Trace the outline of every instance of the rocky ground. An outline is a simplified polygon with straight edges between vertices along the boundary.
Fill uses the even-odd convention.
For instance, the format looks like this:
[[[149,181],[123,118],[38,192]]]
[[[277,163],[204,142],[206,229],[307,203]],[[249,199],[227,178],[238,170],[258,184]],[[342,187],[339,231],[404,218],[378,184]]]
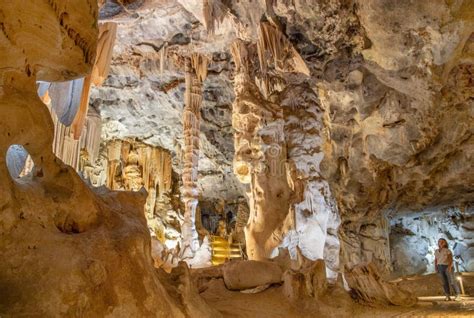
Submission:
[[[368,308],[336,294],[328,294],[319,302],[303,301],[296,304],[290,304],[283,294],[282,287],[274,287],[257,294],[246,294],[227,290],[221,281],[215,281],[206,291],[200,294],[208,304],[215,308],[226,317],[338,317],[342,318],[349,317],[375,317],[379,318],[386,317],[472,317],[474,313],[474,297],[470,296],[462,297],[461,301],[454,301],[448,302],[444,301],[444,296],[430,296],[420,297],[417,304],[411,307],[384,306],[376,306]],[[417,284],[433,290],[432,281],[428,280],[418,280]]]

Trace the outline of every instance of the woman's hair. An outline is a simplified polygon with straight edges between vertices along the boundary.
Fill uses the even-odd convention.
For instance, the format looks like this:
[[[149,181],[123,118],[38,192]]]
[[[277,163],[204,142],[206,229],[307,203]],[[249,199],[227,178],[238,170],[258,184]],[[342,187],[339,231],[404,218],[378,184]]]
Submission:
[[[444,241],[446,249],[447,247],[448,249],[448,243],[446,239],[442,238],[441,238],[437,241],[439,242],[440,241]]]

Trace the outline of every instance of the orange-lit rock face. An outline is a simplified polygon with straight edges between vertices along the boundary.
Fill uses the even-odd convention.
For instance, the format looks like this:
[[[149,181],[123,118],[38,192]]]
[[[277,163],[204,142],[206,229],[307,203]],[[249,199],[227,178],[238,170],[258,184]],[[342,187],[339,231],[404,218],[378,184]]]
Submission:
[[[98,32],[97,21],[97,2],[91,0],[63,1],[49,0],[47,1],[36,1],[26,5],[21,1],[7,1],[0,4],[2,26],[0,34],[0,42],[3,49],[0,53],[0,68],[6,68],[18,70],[36,76],[38,80],[56,81],[74,78],[86,74],[94,61],[96,52],[96,40]]]
[[[36,169],[42,170],[44,166],[53,165],[53,156],[50,147],[52,143],[52,124],[46,108],[36,94],[34,80],[63,80],[86,74],[90,69],[94,60],[97,34],[97,24],[96,20],[97,6],[95,2],[79,1],[57,1],[36,2],[26,6],[20,1],[7,1],[0,5],[0,14],[1,24],[0,41],[2,49],[0,53],[0,74],[2,89],[0,98],[3,105],[1,122],[2,126],[1,130],[2,144],[0,148],[0,153],[5,154],[8,147],[12,144],[20,144],[25,146],[36,164]],[[69,17],[69,10],[77,11],[77,16]],[[80,30],[85,23],[89,28]]]
[[[156,276],[150,254],[150,237],[142,211],[145,199],[142,193],[115,193],[103,189],[94,193],[72,169],[61,163],[52,153],[53,127],[49,111],[37,95],[35,80],[67,80],[90,72],[97,39],[96,2],[70,0],[37,2],[12,1],[0,3],[2,58],[0,66],[0,183],[0,232],[1,280],[3,286],[0,307],[1,314],[16,316],[26,315],[55,316],[85,315],[90,316],[122,315],[143,316],[154,315],[184,317],[184,312],[175,305]],[[32,174],[19,179],[10,177],[5,160],[6,153],[11,144],[23,145],[35,163]]]
[[[235,138],[235,144],[236,152],[234,160],[234,170],[240,181],[250,185],[249,202],[250,214],[247,226],[245,230],[246,236],[247,252],[250,259],[261,260],[269,258],[272,252],[281,242],[289,224],[284,224],[289,212],[289,201],[290,189],[286,180],[285,162],[286,150],[284,143],[282,112],[278,106],[266,100],[258,90],[257,86],[249,81],[248,76],[244,73],[236,77],[237,85],[236,98],[233,109],[233,125],[236,129]]]

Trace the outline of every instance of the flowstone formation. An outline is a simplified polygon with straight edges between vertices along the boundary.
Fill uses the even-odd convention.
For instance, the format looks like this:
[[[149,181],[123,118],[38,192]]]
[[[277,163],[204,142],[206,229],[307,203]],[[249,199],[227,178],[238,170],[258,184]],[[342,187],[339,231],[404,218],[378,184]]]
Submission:
[[[391,269],[389,240],[390,218],[403,217],[403,210],[420,211],[438,206],[457,205],[472,201],[472,162],[473,146],[472,129],[473,125],[472,102],[473,86],[463,79],[470,77],[472,66],[472,5],[465,1],[446,3],[442,1],[393,4],[388,1],[360,1],[356,13],[370,43],[363,47],[359,56],[338,58],[327,65],[326,80],[319,85],[322,104],[328,111],[327,125],[332,140],[323,162],[324,174],[328,179],[337,199],[342,221],[341,238],[344,263],[351,265],[364,261],[373,261],[387,274]],[[386,25],[393,27],[397,32],[386,31]]]

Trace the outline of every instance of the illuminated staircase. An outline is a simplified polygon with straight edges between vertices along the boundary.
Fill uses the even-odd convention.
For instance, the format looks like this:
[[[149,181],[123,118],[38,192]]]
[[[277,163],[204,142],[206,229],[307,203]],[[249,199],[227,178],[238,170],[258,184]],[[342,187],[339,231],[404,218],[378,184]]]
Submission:
[[[234,243],[230,244],[227,239],[219,236],[211,236],[212,263],[214,265],[218,265],[222,264],[231,259],[243,259],[243,254],[242,247],[240,243]]]

